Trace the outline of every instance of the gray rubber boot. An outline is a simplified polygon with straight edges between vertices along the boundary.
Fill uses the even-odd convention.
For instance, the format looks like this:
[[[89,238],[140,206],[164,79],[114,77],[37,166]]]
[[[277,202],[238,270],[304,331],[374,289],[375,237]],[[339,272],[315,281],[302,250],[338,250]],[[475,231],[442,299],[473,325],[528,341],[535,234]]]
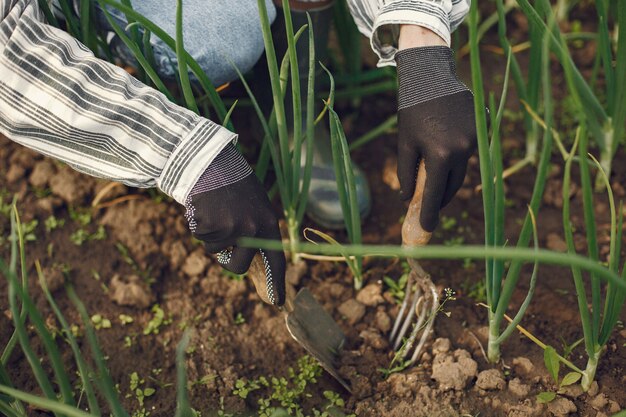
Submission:
[[[344,217],[339,199],[336,177],[334,171],[328,122],[317,124],[315,132],[313,163],[310,187],[306,212],[309,218],[325,228],[332,229],[345,229]],[[294,32],[304,25],[308,23],[306,13],[310,15],[313,25],[316,56],[316,62],[325,62],[327,55],[328,34],[332,20],[332,7],[334,0],[319,0],[297,1],[291,0],[290,5]],[[371,197],[367,178],[359,167],[353,164],[359,210],[362,220],[369,214],[371,207]],[[297,53],[300,73],[301,97],[304,109],[306,106],[307,81],[308,73],[308,43],[304,33],[297,45]],[[279,2],[276,2],[278,14],[272,29],[277,52],[281,58],[287,49],[283,14]],[[327,75],[319,66],[316,70],[316,87]],[[288,120],[292,120],[292,106],[288,104],[285,108]],[[303,114],[303,126],[306,126],[306,114]],[[287,90],[286,97],[291,97],[291,92]],[[316,107],[316,112],[322,109]],[[302,160],[304,166],[305,155]]]

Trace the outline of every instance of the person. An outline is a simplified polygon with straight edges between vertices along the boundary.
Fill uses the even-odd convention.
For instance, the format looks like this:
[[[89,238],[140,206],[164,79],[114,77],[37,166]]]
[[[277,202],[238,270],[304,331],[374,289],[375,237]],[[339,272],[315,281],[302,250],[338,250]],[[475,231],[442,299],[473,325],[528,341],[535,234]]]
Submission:
[[[0,134],[43,154],[61,160],[81,172],[138,187],[156,187],[186,207],[186,215],[192,235],[204,242],[208,251],[219,253],[218,260],[227,270],[244,274],[258,250],[236,246],[240,236],[280,239],[277,217],[264,189],[241,154],[234,147],[238,135],[215,123],[169,101],[164,95],[138,81],[121,68],[99,58],[69,34],[46,23],[37,0],[0,0]],[[398,76],[398,176],[403,200],[412,198],[419,159],[423,158],[428,172],[420,220],[423,229],[431,232],[437,226],[439,210],[450,201],[463,182],[468,160],[476,146],[472,92],[456,77],[450,34],[469,11],[469,0],[348,0],[349,8],[360,31],[370,38],[379,66],[396,65]],[[225,52],[244,73],[251,68],[264,52],[256,0],[186,0],[184,4],[185,45],[216,85],[237,78],[224,58]],[[285,257],[281,251],[259,251],[265,264],[270,302],[279,306],[285,302]],[[170,33],[175,33],[175,8],[171,1],[136,1],[133,7]],[[172,53],[154,35],[151,42],[162,76],[174,75]],[[330,5],[330,0],[292,0],[294,11]],[[265,0],[270,17],[274,19],[277,11],[271,0]]]

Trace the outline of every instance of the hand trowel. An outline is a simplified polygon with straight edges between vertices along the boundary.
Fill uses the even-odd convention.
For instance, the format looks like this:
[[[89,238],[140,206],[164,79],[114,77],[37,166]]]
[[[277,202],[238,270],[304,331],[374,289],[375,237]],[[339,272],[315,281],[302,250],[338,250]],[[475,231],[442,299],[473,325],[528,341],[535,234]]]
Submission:
[[[294,288],[287,284],[285,305],[281,308],[284,314],[287,328],[292,337],[312,356],[317,360],[326,371],[330,374],[346,389],[351,392],[350,386],[339,374],[335,366],[339,353],[343,346],[345,340],[345,336],[340,327],[315,299],[307,288],[301,288],[296,295]],[[265,269],[261,256],[257,253],[252,262],[248,274],[252,280],[258,294],[265,303],[272,304],[268,297]]]

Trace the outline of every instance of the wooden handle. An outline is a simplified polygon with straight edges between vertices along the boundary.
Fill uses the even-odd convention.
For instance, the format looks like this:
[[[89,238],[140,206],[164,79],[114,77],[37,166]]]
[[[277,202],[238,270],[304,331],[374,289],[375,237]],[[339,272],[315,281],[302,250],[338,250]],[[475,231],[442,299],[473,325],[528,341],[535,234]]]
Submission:
[[[267,304],[273,305],[269,298],[267,288],[267,282],[264,263],[260,253],[257,252],[253,259],[248,272],[248,275],[251,279],[260,298]],[[286,282],[286,298],[284,307],[287,312],[293,311],[293,301],[295,297],[295,289]]]
[[[402,226],[402,239],[403,245],[411,247],[420,246],[425,246],[431,239],[432,233],[426,231],[421,227],[420,220],[420,216],[422,205],[424,189],[427,175],[423,158],[420,162],[418,172],[415,191],[409,205],[407,213]]]

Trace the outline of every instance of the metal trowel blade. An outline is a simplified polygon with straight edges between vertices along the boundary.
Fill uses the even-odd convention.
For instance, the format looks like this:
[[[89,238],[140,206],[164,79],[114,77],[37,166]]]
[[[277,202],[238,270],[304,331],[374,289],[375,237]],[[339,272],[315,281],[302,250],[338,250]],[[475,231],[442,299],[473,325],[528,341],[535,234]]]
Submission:
[[[303,288],[298,293],[293,302],[293,310],[286,315],[286,323],[291,336],[313,356],[322,366],[330,374],[348,391],[352,392],[348,383],[339,374],[335,366],[338,355],[345,341],[345,336],[340,327],[315,299],[307,288]]]

